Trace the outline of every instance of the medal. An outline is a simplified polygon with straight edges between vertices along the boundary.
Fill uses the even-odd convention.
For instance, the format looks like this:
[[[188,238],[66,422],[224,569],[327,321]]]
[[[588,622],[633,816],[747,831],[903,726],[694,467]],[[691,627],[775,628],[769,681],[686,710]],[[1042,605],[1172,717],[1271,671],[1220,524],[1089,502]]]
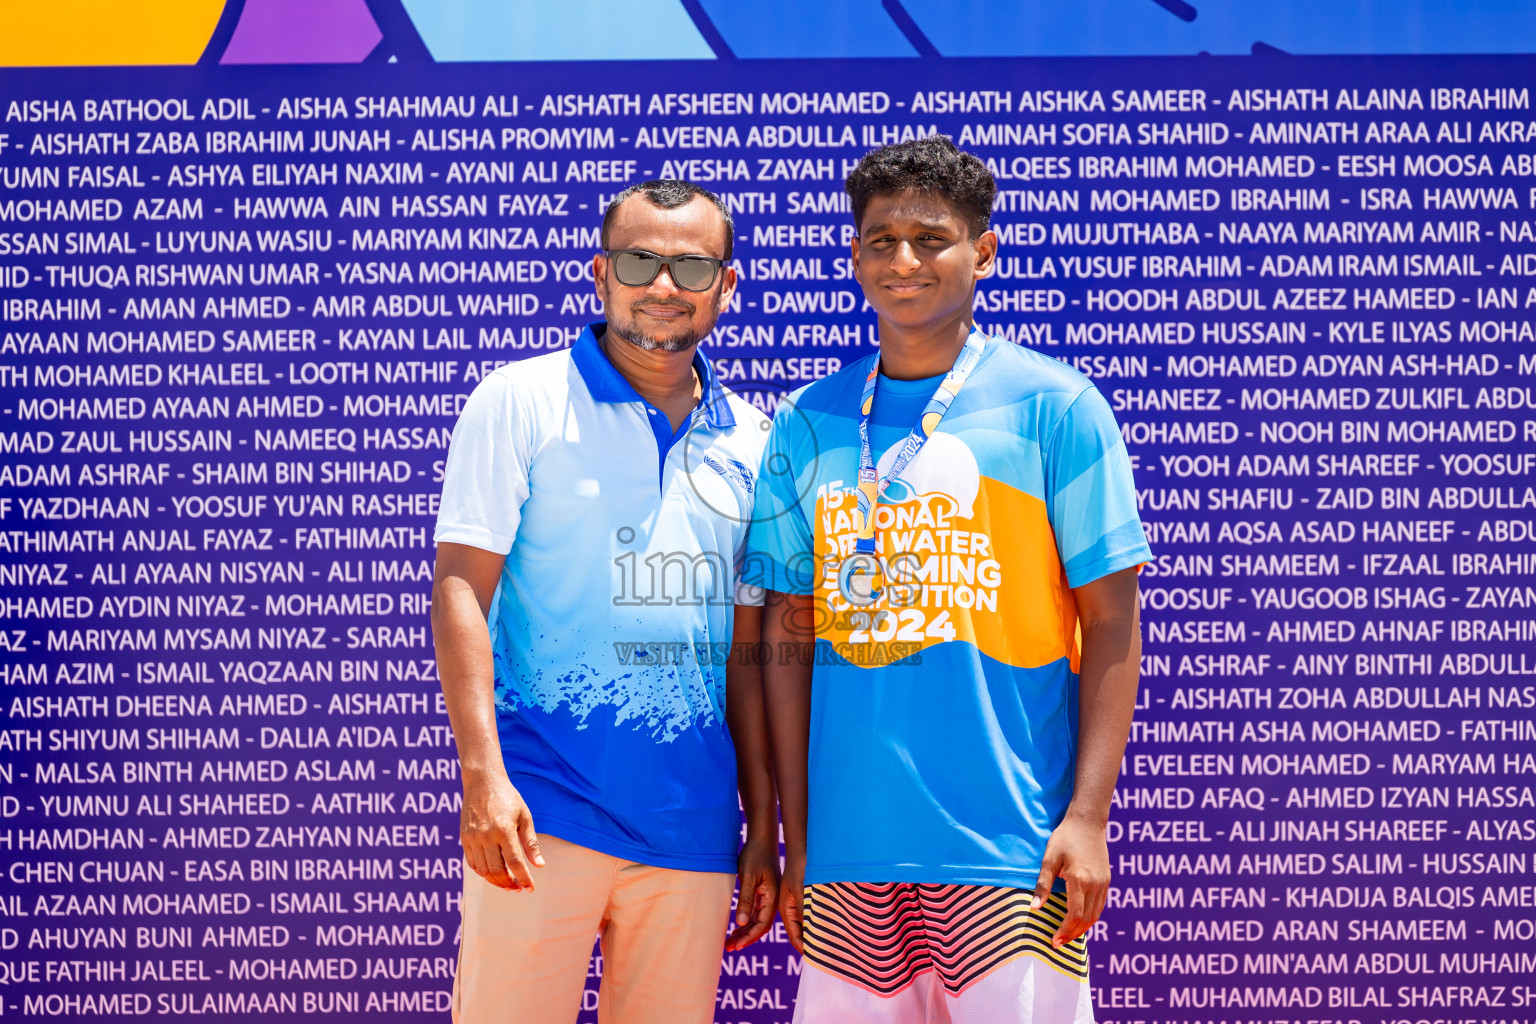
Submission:
[[[869,422],[878,381],[880,362],[878,355],[864,383],[860,406],[859,430],[860,446],[855,518],[857,533],[854,553],[843,560],[838,569],[837,582],[840,595],[851,605],[868,608],[881,598],[882,562],[876,551],[874,512],[883,493],[915,457],[937,427],[984,352],[986,336],[974,326],[953,366],[930,399],[918,421],[901,445],[884,481],[879,480],[869,441]]]
[[[864,607],[872,605],[880,598],[881,590],[876,585],[881,575],[880,561],[878,555],[856,551],[843,560],[838,571],[838,590],[843,597],[851,606]]]

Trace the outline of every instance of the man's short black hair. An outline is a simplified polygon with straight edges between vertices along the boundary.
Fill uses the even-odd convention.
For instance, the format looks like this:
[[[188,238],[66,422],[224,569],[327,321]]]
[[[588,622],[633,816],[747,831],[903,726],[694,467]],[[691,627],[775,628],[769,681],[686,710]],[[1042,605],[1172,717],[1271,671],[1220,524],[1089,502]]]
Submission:
[[[864,213],[873,197],[913,190],[929,193],[949,201],[963,213],[973,240],[988,229],[992,206],[997,190],[994,176],[979,158],[958,148],[948,136],[934,135],[882,147],[866,154],[846,179],[845,189],[850,198],[856,229],[861,228]]]
[[[653,205],[662,209],[675,209],[685,205],[697,196],[702,196],[717,208],[725,223],[725,247],[723,258],[729,260],[733,257],[734,227],[731,213],[719,196],[700,186],[681,179],[654,179],[628,187],[613,197],[605,211],[601,229],[601,243],[604,250],[608,250],[608,238],[611,224],[619,207],[627,200],[638,193]]]

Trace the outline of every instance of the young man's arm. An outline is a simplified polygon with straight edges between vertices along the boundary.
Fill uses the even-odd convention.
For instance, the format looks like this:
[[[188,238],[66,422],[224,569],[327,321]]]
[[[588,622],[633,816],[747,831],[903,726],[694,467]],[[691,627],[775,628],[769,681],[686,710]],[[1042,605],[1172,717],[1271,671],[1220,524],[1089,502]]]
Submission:
[[[755,653],[761,638],[762,606],[736,605],[732,649],[726,668],[727,688],[727,722],[735,747],[738,770],[738,784],[746,819],[747,834],[737,861],[739,890],[734,929],[726,939],[726,950],[742,949],[759,939],[772,924],[778,898],[778,820],[763,692],[762,666]]]
[[[764,610],[763,639],[769,650],[762,676],[784,834],[786,857],[778,908],[788,937],[797,951],[803,951],[802,932],[808,798],[808,757],[813,649],[813,597],[769,591]]]
[[[1048,841],[1032,907],[1043,905],[1057,876],[1066,879],[1069,912],[1052,940],[1058,946],[1084,935],[1098,919],[1106,902],[1111,875],[1106,836],[1110,802],[1127,741],[1137,692],[1141,649],[1136,568],[1127,568],[1074,589],[1082,635],[1077,761],[1073,796],[1063,820]]]
[[[492,649],[486,622],[489,608],[506,556],[462,544],[438,543],[431,615],[438,670],[459,755],[464,796],[461,817],[461,840],[467,865],[489,882],[504,889],[535,888],[530,865],[544,866],[531,813],[506,773],[496,725]]]

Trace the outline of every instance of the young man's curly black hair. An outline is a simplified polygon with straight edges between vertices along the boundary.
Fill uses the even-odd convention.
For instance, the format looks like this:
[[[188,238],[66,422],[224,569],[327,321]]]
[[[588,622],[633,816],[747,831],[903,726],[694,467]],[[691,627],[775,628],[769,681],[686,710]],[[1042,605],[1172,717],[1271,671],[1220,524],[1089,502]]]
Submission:
[[[876,149],[865,155],[846,179],[845,187],[850,199],[856,227],[860,227],[866,207],[874,197],[914,190],[933,194],[950,202],[964,214],[972,240],[988,230],[992,206],[997,190],[993,174],[979,158],[958,148],[948,136],[934,135]]]

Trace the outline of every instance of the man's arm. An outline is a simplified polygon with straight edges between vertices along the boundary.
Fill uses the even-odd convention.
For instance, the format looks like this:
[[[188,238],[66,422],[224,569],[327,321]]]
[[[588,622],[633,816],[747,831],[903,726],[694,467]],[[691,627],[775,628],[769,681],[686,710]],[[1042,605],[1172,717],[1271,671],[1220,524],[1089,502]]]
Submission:
[[[813,654],[813,598],[808,595],[792,595],[769,590],[764,611],[763,638],[768,647],[768,659],[763,671],[763,685],[783,827],[786,857],[779,899],[779,912],[788,936],[796,951],[803,951],[802,932],[808,798],[808,755]]]
[[[726,667],[727,689],[727,723],[734,743],[738,769],[738,782],[748,829],[738,860],[739,891],[734,929],[727,938],[726,950],[742,949],[759,939],[771,927],[778,896],[778,819],[763,693],[762,666],[755,653],[761,639],[762,606],[736,605],[733,632],[733,647]]]
[[[1136,569],[1130,567],[1074,589],[1082,637],[1077,758],[1073,796],[1063,820],[1048,842],[1032,908],[1043,905],[1057,876],[1066,879],[1069,912],[1052,940],[1056,947],[1084,935],[1098,919],[1106,903],[1110,877],[1106,832],[1111,799],[1129,734],[1138,685],[1141,646]]]
[[[531,814],[506,773],[496,725],[492,651],[487,626],[488,611],[506,556],[466,545],[445,542],[438,545],[431,613],[438,670],[459,755],[464,793],[460,835],[467,865],[486,880],[503,889],[535,888],[530,864],[544,866]]]

